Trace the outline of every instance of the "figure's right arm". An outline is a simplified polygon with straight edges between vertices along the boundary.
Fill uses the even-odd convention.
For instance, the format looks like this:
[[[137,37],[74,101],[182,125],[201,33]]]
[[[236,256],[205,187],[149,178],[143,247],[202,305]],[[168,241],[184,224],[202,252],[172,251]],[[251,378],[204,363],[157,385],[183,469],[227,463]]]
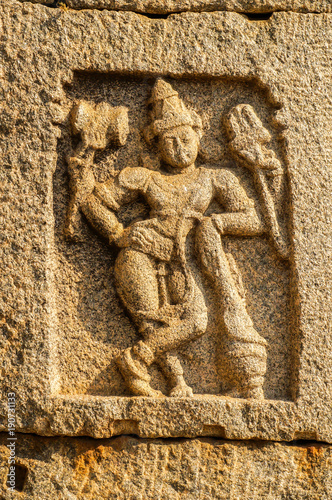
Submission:
[[[112,243],[116,243],[118,239],[122,236],[124,230],[123,225],[119,222],[115,213],[121,206],[134,201],[145,183],[147,169],[135,168],[125,168],[116,178],[104,183],[96,183],[93,191],[81,204],[81,209],[91,225],[103,236],[107,238]]]

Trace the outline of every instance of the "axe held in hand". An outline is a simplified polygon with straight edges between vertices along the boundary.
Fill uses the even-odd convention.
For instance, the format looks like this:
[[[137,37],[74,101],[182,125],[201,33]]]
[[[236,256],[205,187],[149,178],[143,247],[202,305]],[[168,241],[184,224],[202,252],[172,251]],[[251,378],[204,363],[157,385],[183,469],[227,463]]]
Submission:
[[[268,226],[269,232],[275,248],[279,256],[284,259],[287,259],[289,255],[289,247],[282,233],[278,220],[275,208],[275,202],[267,183],[266,175],[272,177],[281,176],[283,173],[281,165],[279,161],[272,150],[267,148],[266,144],[270,142],[271,136],[267,129],[262,124],[251,105],[246,104],[241,104],[232,108],[225,121],[229,142],[230,150],[234,158],[241,164],[253,172],[255,184],[261,200],[264,216]]]
[[[92,191],[94,187],[95,181],[92,169],[95,152],[98,150],[103,150],[111,144],[117,147],[123,146],[126,142],[129,131],[128,116],[128,109],[125,107],[113,107],[107,103],[103,102],[97,105],[86,101],[81,101],[72,109],[71,116],[71,125],[73,133],[80,136],[80,141],[77,147],[73,153],[68,159],[68,170],[70,178],[70,197],[67,214],[65,228],[65,236],[72,241],[79,240],[81,221],[80,205]]]

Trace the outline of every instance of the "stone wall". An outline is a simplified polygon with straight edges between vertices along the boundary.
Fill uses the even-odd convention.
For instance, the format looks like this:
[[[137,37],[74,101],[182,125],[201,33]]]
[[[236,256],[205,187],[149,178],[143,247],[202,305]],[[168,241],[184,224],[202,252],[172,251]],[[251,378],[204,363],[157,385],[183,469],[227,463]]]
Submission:
[[[332,82],[331,75],[332,27],[331,2],[245,1],[134,2],[99,0],[67,0],[63,2],[0,0],[0,162],[1,217],[0,360],[1,498],[78,499],[120,498],[129,499],[328,499],[332,497],[331,455],[332,431],[331,258]]]

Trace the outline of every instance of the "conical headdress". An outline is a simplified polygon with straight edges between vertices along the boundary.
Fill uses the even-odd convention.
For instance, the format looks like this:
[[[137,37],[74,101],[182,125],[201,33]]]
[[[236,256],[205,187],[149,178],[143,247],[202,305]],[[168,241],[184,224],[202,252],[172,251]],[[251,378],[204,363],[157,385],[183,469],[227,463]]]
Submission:
[[[159,77],[154,85],[149,103],[152,103],[153,107],[152,112],[152,122],[145,132],[146,139],[150,142],[154,137],[167,130],[181,126],[188,125],[194,128],[200,136],[201,135],[202,127],[202,123],[201,119],[195,111],[189,110],[186,107],[184,103],[179,97],[178,93],[173,89],[171,85]]]

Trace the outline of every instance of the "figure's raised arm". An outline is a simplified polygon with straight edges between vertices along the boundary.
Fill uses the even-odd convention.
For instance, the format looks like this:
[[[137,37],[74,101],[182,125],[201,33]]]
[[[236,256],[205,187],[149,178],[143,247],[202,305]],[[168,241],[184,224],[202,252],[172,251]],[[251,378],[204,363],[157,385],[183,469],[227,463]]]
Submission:
[[[104,183],[96,183],[93,191],[81,205],[81,209],[92,226],[112,243],[116,243],[123,234],[124,229],[122,224],[119,222],[115,213],[123,205],[133,202],[144,189],[145,184],[149,177],[150,173],[147,169],[141,168],[125,168],[118,176]]]
[[[68,207],[64,233],[69,240],[78,240],[80,235],[81,213],[81,208],[85,205],[87,200],[93,191],[96,184],[93,172],[93,163],[96,150],[104,150],[108,145],[112,144],[117,147],[125,145],[129,130],[128,121],[128,112],[127,108],[121,107],[112,107],[108,103],[104,102],[97,104],[85,101],[81,101],[73,107],[70,118],[72,133],[79,137],[80,141],[70,157],[68,159],[68,170],[70,181],[70,197]]]

